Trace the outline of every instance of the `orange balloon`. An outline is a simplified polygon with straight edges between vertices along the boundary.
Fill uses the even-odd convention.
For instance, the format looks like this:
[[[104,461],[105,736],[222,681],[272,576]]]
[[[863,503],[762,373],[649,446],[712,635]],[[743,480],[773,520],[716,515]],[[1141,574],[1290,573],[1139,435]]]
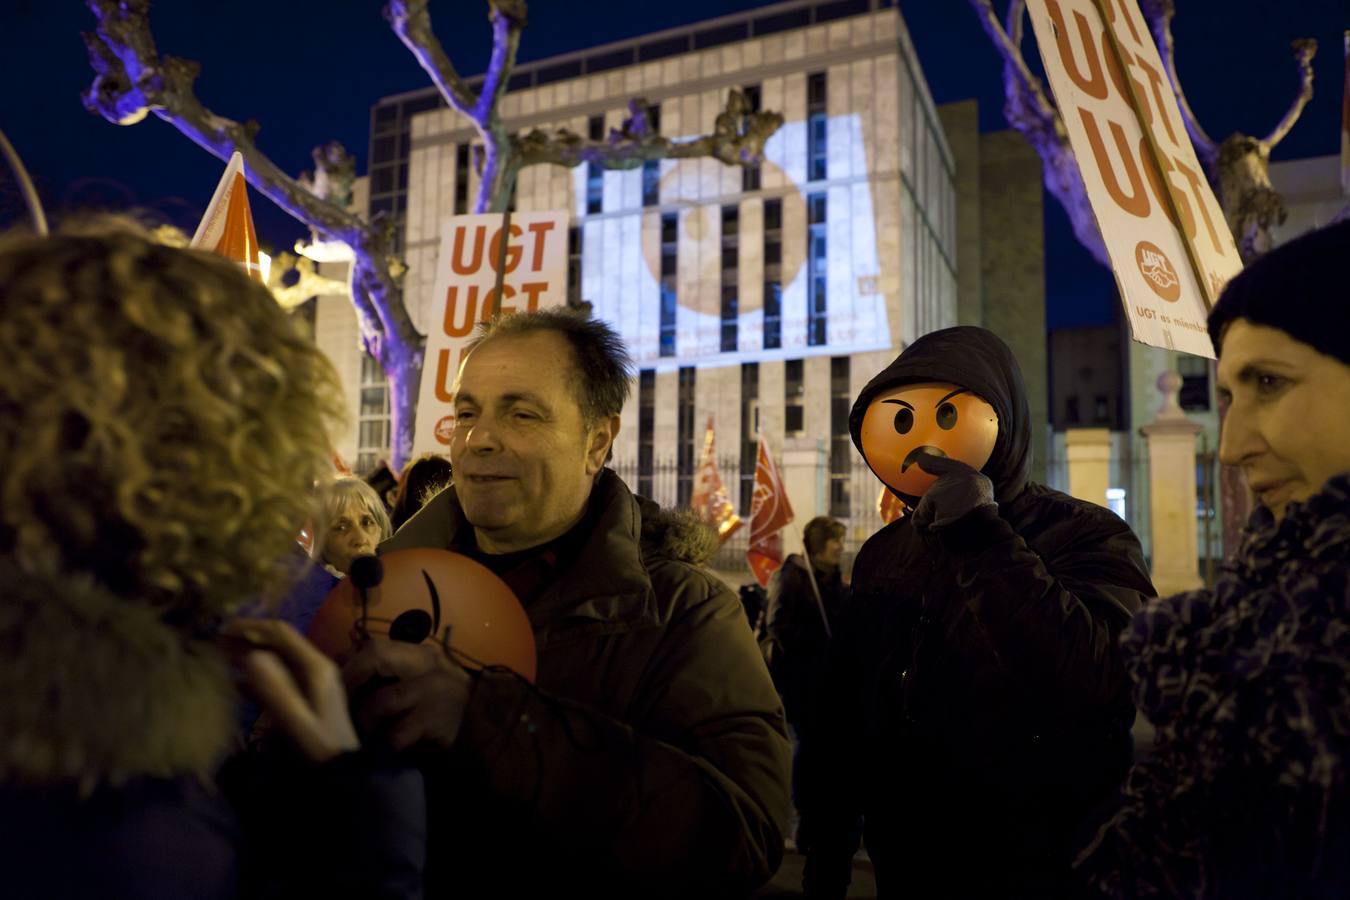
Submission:
[[[976,394],[953,383],[926,382],[904,385],[875,397],[866,410],[860,432],[863,455],[873,471],[885,484],[901,493],[917,497],[924,495],[938,478],[921,469],[914,461],[919,450],[959,460],[979,470],[987,463],[998,437],[998,418],[992,406]]]
[[[391,552],[378,557],[384,573],[378,585],[367,589],[363,615],[362,595],[350,575],[332,589],[309,626],[308,637],[322,652],[337,660],[343,659],[364,635],[414,643],[448,644],[458,662],[506,666],[533,683],[536,673],[536,649],[533,633],[525,611],[510,588],[490,570],[466,556],[446,550],[414,549]]]

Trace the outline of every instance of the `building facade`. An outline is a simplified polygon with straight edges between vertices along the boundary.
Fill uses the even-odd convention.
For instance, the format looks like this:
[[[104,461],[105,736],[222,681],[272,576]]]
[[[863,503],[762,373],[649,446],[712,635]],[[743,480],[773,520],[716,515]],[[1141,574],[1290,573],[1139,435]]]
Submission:
[[[902,18],[891,0],[796,0],[516,67],[501,109],[508,129],[566,129],[596,139],[621,126],[632,98],[642,98],[659,133],[679,140],[710,132],[731,88],[785,117],[757,171],[728,167],[713,160],[658,161],[627,171],[536,166],[520,172],[513,210],[566,210],[569,217],[569,300],[584,301],[624,336],[638,368],[615,450],[615,467],[636,489],[669,506],[688,502],[708,422],[713,422],[722,471],[740,515],[749,516],[757,433],[761,430],[780,459],[799,524],[820,513],[845,518],[853,546],[876,529],[879,485],[851,446],[848,409],[864,384],[919,335],[945,326],[986,320],[979,256],[1025,271],[985,279],[1003,291],[998,310],[1027,335],[1011,337],[1042,411],[1045,401],[1044,294],[1039,168],[1029,147],[978,134],[973,102],[936,110]],[[393,217],[408,267],[403,296],[416,327],[427,333],[436,303],[433,281],[443,222],[471,210],[477,187],[473,129],[429,88],[383,99],[373,110],[368,210]],[[378,371],[356,354],[331,352],[357,396],[358,429],[339,449],[364,470],[384,451]],[[355,342],[355,322],[342,304],[328,303],[316,315],[320,343]],[[958,198],[958,164],[947,129],[956,134],[968,180]],[[1011,158],[1024,184],[1010,193],[1003,164]],[[957,245],[973,257],[958,291]]]

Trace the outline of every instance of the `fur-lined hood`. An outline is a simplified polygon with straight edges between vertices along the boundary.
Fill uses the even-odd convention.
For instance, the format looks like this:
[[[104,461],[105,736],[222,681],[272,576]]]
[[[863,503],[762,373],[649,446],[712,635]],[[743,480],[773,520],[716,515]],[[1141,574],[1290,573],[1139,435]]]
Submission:
[[[698,566],[707,566],[716,554],[719,544],[716,532],[712,527],[700,520],[691,509],[662,509],[654,502],[638,497],[641,508],[641,543],[645,557],[661,557]]]
[[[32,571],[11,559],[0,559],[0,693],[0,784],[48,785],[73,783],[86,791],[138,777],[210,776],[233,744],[237,698],[222,655],[210,642],[191,638],[163,622],[155,610],[121,599],[82,575]]]

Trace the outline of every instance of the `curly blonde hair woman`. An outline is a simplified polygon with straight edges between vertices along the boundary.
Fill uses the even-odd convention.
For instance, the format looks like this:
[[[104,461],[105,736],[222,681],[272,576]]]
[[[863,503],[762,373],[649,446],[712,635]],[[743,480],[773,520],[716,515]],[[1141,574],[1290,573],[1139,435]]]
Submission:
[[[0,238],[0,697],[0,865],[15,896],[194,896],[222,900],[291,878],[320,894],[328,879],[361,896],[388,895],[342,870],[348,861],[379,878],[408,870],[360,859],[362,847],[386,847],[361,822],[309,821],[321,807],[367,809],[379,779],[362,763],[337,668],[287,625],[271,620],[228,620],[241,604],[282,589],[295,536],[308,514],[312,484],[329,466],[328,424],[339,416],[339,390],[330,364],[293,326],[268,293],[223,258],[157,245],[135,231],[102,223],[51,238],[11,235]],[[276,784],[309,784],[310,801],[228,784],[219,766],[236,745],[237,682],[253,694],[313,766]],[[283,864],[236,851],[236,834],[255,835],[260,822],[299,836]],[[414,809],[422,790],[399,781],[405,794],[395,808]]]

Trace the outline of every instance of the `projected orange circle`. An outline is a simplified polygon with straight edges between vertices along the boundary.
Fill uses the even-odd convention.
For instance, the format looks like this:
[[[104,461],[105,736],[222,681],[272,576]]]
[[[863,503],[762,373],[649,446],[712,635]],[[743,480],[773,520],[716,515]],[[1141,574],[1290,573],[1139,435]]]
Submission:
[[[920,451],[959,460],[979,471],[992,455],[998,433],[997,416],[991,405],[974,393],[952,383],[926,382],[906,385],[876,396],[866,410],[860,432],[863,454],[870,467],[886,485],[904,494],[922,497],[937,479],[925,472],[914,461]]]
[[[468,665],[471,658],[485,665],[504,665],[533,683],[536,673],[536,650],[532,630],[522,606],[509,587],[487,568],[465,556],[447,550],[417,549],[391,552],[378,557],[384,573],[379,585],[367,589],[365,606],[351,576],[343,579],[328,595],[309,627],[308,637],[324,654],[341,661],[364,633],[372,637],[440,645],[447,641],[456,660]]]

